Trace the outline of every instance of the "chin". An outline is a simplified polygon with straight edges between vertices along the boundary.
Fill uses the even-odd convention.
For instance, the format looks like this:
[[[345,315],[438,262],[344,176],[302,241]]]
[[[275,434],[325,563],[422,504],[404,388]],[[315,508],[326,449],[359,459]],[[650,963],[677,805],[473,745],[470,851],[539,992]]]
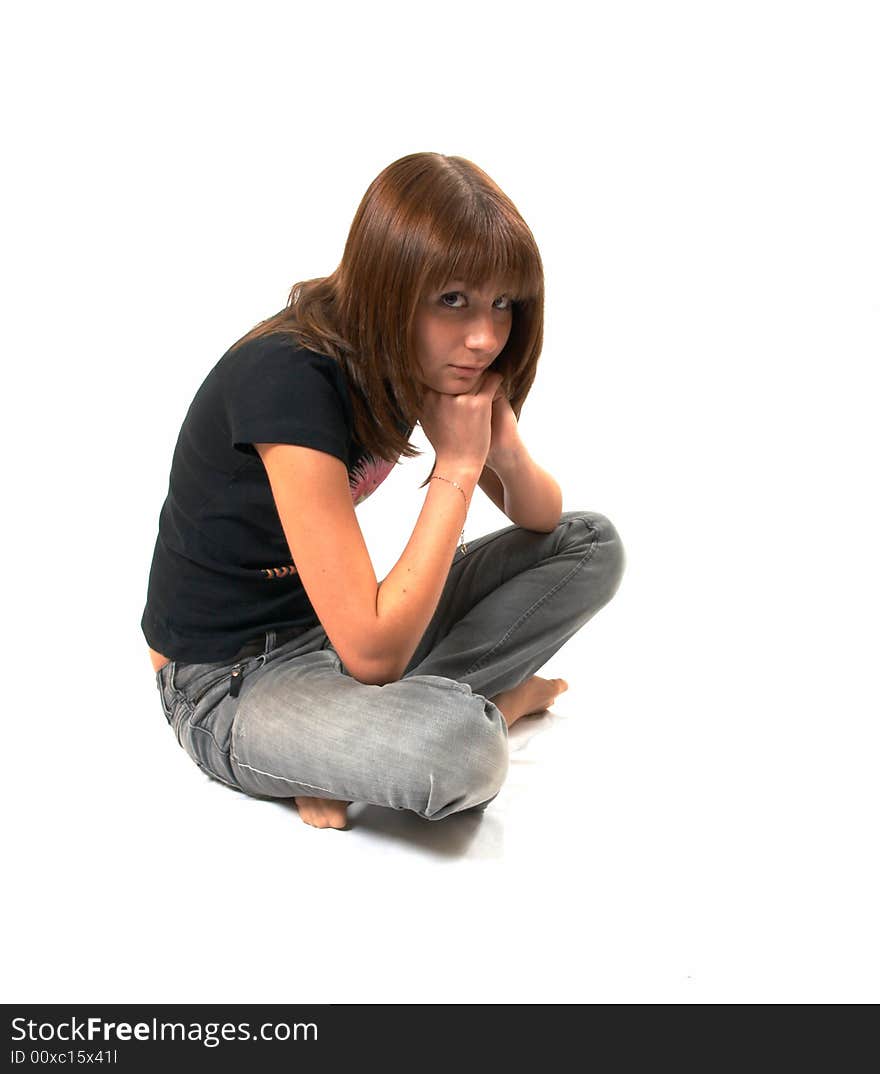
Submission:
[[[468,390],[467,384],[460,384],[451,379],[443,377],[437,377],[421,382],[428,388],[440,394],[444,394],[455,395],[460,394]]]

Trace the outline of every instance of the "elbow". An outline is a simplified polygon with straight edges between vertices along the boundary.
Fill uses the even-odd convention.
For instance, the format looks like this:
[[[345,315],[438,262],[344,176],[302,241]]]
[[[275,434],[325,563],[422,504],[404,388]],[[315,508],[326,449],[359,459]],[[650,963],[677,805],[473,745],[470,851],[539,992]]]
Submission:
[[[372,685],[381,687],[389,684],[398,681],[398,677],[393,675],[377,675],[373,676],[368,676],[364,678],[357,678],[358,681],[366,685]]]
[[[548,533],[552,533],[557,529],[561,522],[563,512],[562,507],[561,494],[550,516],[551,521],[546,523],[546,527],[542,525],[541,532]]]
[[[509,516],[514,523],[524,529],[542,533],[553,533],[562,520],[562,500],[560,495],[551,508],[542,508],[537,510],[533,507],[527,512]]]
[[[350,663],[340,658],[344,671],[357,681],[365,685],[383,686],[398,680],[402,674],[398,669],[390,666],[387,661],[369,660],[361,658],[355,659]]]
[[[364,673],[358,674],[348,671],[352,678],[365,685],[384,686],[390,683],[398,681],[399,676],[382,672]],[[346,671],[350,670],[346,667]]]
[[[364,685],[382,686],[386,685],[388,679],[383,675],[376,672],[356,669],[350,669],[347,665],[343,665],[345,670],[354,679]]]
[[[412,654],[397,653],[373,626],[365,626],[345,639],[330,640],[344,672],[362,684],[381,686],[398,681],[403,674]],[[400,663],[405,656],[405,663]]]
[[[372,665],[368,670],[365,678],[358,680],[368,684],[382,686],[399,681],[404,673],[405,669],[398,666],[391,666],[386,661],[377,665]]]
[[[540,533],[546,534],[553,533],[557,528],[561,521],[561,517],[561,510],[555,521],[549,522],[542,520],[539,522],[533,521],[516,523],[522,527],[521,528]]]

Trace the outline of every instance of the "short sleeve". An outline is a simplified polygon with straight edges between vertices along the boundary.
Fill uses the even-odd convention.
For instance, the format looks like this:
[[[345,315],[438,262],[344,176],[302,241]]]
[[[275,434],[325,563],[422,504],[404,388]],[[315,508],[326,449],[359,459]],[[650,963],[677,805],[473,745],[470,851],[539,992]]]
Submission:
[[[342,374],[334,359],[299,347],[287,340],[277,341],[259,339],[245,344],[232,357],[226,381],[226,406],[232,447],[244,454],[256,455],[253,443],[287,443],[310,447],[332,454],[348,465],[350,419]]]

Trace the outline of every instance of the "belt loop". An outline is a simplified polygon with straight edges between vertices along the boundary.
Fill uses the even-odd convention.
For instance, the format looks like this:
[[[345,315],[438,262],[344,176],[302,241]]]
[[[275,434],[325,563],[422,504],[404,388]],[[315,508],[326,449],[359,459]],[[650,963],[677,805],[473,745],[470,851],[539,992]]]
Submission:
[[[265,644],[264,657],[267,657],[274,648],[276,639],[276,632],[273,630],[267,630]]]

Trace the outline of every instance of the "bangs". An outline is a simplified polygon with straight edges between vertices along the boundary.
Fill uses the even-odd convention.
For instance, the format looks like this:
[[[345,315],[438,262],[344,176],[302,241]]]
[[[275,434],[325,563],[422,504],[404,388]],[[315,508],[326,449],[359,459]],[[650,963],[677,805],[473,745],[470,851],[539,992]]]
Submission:
[[[537,298],[542,291],[543,273],[539,255],[530,234],[526,235],[509,220],[503,217],[483,220],[482,226],[469,229],[468,233],[454,235],[448,243],[437,245],[432,253],[426,275],[426,290],[438,290],[451,280],[462,280],[477,288],[495,282],[499,287],[499,293],[505,293],[512,301],[523,302]]]

